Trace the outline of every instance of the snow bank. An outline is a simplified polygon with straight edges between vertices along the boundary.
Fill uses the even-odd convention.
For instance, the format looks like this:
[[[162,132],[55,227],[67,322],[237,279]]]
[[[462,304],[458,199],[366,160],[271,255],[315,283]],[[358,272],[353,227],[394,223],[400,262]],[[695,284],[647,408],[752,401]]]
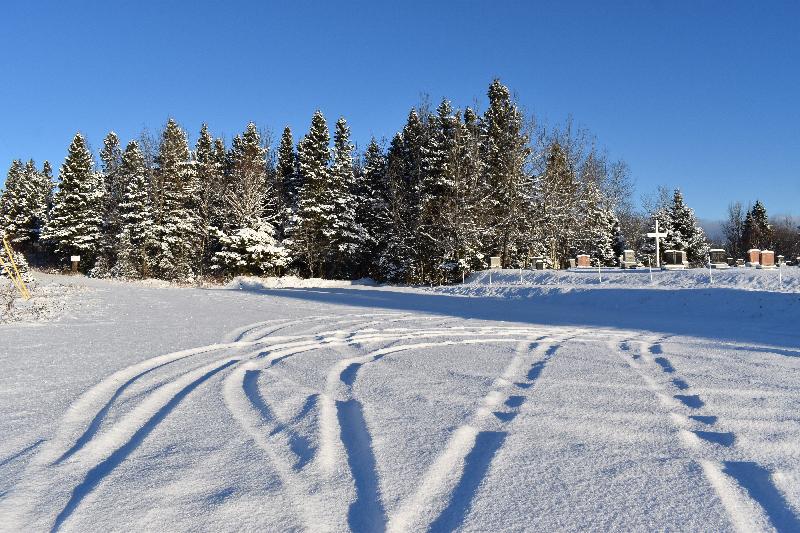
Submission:
[[[746,290],[795,293],[800,292],[800,267],[785,267],[781,271],[746,268],[733,268],[726,270],[690,269],[682,271],[670,271],[652,270],[652,276],[647,269],[628,270],[610,269],[597,269],[553,271],[537,271],[512,269],[483,271],[472,274],[463,285],[437,289],[450,293],[477,296],[513,296],[524,297],[525,293],[519,289],[536,288],[535,294],[540,294],[543,288],[584,289],[630,288],[635,289],[676,289],[721,288]]]
[[[295,276],[273,277],[261,278],[263,277],[241,276],[235,278],[224,287],[231,289],[253,290],[283,288],[334,288],[358,286],[377,286],[376,282],[369,278],[363,278],[355,281],[345,280],[329,280],[318,278],[303,279]]]

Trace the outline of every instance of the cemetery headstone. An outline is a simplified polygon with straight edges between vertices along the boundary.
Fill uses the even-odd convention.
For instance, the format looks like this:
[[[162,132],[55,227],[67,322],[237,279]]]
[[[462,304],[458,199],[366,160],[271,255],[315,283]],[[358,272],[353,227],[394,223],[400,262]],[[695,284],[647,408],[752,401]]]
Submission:
[[[624,250],[621,263],[621,268],[625,269],[626,268],[635,268],[637,264],[636,258],[634,250]]]
[[[747,253],[747,261],[746,266],[751,267],[757,267],[760,263],[760,258],[761,250],[757,249],[750,249]]]
[[[686,252],[681,250],[666,250],[664,253],[664,262],[661,269],[668,270],[683,270],[687,268]]]
[[[744,259],[736,259],[736,265],[737,267],[741,267],[745,266],[745,262]]]
[[[580,268],[588,268],[591,266],[590,261],[590,256],[586,254],[580,254],[578,255],[577,256],[577,267]]]
[[[569,261],[570,268],[572,269],[576,268],[576,259],[570,258]]]
[[[545,266],[544,258],[542,257],[535,257],[534,260],[535,269],[538,270],[544,270],[544,264]]]
[[[760,254],[760,261],[759,268],[767,269],[771,269],[776,268],[775,259],[775,255],[774,251],[767,250],[763,250]]]
[[[490,268],[494,269],[498,269],[501,268],[501,258],[498,256],[491,256],[490,259]]]
[[[716,269],[725,269],[729,268],[728,260],[726,253],[724,249],[710,249],[709,252],[709,267]]]

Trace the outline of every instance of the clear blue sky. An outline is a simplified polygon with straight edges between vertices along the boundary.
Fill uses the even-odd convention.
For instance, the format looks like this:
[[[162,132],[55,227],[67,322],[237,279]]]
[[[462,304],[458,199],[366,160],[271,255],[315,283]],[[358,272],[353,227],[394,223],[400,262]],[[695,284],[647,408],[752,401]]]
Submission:
[[[486,87],[495,76],[511,87],[524,107],[551,123],[562,122],[569,114],[593,131],[611,155],[629,161],[640,193],[662,184],[681,187],[689,204],[704,218],[721,217],[729,201],[763,199],[771,213],[800,212],[800,2],[595,2],[410,2],[78,1],[10,2],[3,6],[0,21],[0,168],[3,176],[13,158],[49,159],[58,169],[73,133],[83,131],[97,150],[108,130],[115,130],[125,142],[146,126],[155,131],[172,115],[195,137],[202,121],[229,139],[250,120],[277,133],[288,123],[298,136],[305,133],[313,111],[319,107],[331,121],[344,114],[361,146],[371,135],[389,137],[402,126],[409,108],[426,92],[435,104],[445,95],[459,106],[485,101]]]

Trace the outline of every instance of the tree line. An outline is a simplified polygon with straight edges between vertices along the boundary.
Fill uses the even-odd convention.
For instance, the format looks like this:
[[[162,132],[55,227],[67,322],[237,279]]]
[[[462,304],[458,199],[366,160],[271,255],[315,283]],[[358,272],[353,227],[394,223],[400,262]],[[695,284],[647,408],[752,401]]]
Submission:
[[[433,110],[425,103],[411,109],[405,124],[386,144],[373,138],[362,152],[355,150],[347,120],[339,118],[331,131],[322,112],[314,112],[308,132],[297,143],[289,126],[284,129],[276,146],[252,123],[228,145],[203,125],[193,148],[185,131],[170,118],[156,140],[145,134],[123,146],[115,133],[106,135],[97,164],[84,136],[75,134],[55,183],[50,166],[13,161],[0,202],[0,221],[13,246],[41,264],[63,264],[80,254],[82,268],[92,276],[184,280],[207,276],[291,274],[346,279],[368,276],[378,280],[402,283],[453,282],[469,272],[486,268],[493,255],[507,268],[528,267],[539,256],[552,268],[563,268],[577,253],[588,253],[595,265],[613,265],[627,245],[643,254],[652,253],[642,236],[652,214],[660,217],[676,248],[689,250],[692,260],[701,260],[706,240],[679,192],[650,212],[636,212],[630,201],[633,185],[624,161],[609,162],[587,133],[570,125],[549,131],[526,118],[506,87],[496,79],[488,89],[488,107],[482,114],[469,107],[456,110],[446,98]]]

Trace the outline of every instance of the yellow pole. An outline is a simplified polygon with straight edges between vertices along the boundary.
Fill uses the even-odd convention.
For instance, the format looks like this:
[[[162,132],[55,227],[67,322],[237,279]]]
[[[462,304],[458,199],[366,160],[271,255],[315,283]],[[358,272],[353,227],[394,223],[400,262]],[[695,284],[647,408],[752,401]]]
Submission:
[[[31,296],[20,274],[13,257],[13,253],[5,235],[3,237],[3,244],[8,256],[9,261],[13,270],[9,269],[7,264],[0,257],[0,262],[9,275],[22,296],[24,300],[29,300]]]

